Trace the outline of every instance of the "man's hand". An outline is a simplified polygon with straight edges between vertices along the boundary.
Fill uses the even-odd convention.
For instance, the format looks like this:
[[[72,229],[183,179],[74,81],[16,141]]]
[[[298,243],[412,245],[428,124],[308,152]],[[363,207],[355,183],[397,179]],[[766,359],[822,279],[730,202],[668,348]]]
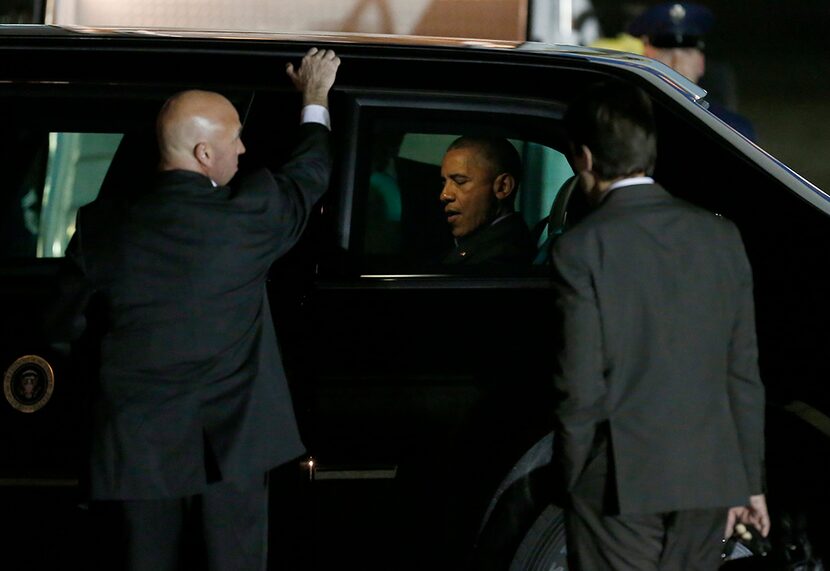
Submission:
[[[732,536],[738,523],[753,525],[761,534],[764,538],[768,535],[770,528],[770,519],[768,513],[765,496],[763,494],[751,496],[747,505],[734,507],[730,508],[728,513],[727,522],[724,534],[726,538]]]
[[[303,105],[315,104],[328,107],[328,93],[334,82],[340,60],[332,50],[319,50],[313,46],[303,58],[300,67],[295,71],[292,63],[286,64],[286,72],[298,90],[303,93]]]

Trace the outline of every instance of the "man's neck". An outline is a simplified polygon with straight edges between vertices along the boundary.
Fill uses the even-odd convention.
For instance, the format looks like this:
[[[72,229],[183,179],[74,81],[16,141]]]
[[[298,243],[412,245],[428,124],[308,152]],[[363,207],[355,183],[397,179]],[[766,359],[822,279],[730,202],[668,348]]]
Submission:
[[[646,176],[644,172],[641,171],[633,174],[619,177],[609,180],[598,180],[597,185],[598,190],[603,194],[611,189],[632,184],[636,184],[640,182],[640,180],[645,179],[654,180]]]
[[[593,193],[595,206],[601,204],[612,190],[622,187],[643,184],[651,184],[655,181],[651,177],[647,177],[644,172],[641,171],[633,174],[615,178],[610,180],[604,180],[598,179]]]

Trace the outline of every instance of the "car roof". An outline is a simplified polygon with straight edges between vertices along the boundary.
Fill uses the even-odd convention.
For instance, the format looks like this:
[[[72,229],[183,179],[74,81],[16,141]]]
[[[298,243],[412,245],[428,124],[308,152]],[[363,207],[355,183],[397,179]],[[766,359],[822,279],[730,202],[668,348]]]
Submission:
[[[251,42],[345,44],[355,45],[458,49],[470,52],[481,51],[519,51],[523,53],[591,60],[608,64],[640,68],[652,71],[656,75],[666,76],[693,100],[702,99],[707,92],[666,65],[641,55],[613,50],[573,45],[486,39],[340,32],[314,32],[302,33],[223,30],[201,30],[174,28],[103,27],[29,24],[0,25],[0,37],[4,36],[36,38],[124,38],[189,39],[208,40],[220,42]]]

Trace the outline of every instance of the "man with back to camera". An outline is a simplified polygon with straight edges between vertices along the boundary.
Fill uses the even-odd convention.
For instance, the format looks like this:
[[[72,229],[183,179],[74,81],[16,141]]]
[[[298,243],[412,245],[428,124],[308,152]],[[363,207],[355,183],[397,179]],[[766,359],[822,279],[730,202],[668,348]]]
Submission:
[[[768,534],[769,522],[763,489],[763,437],[764,391],[758,369],[751,269],[737,228],[730,221],[673,197],[650,177],[656,158],[656,134],[650,99],[641,90],[621,84],[608,83],[591,87],[572,101],[564,120],[572,144],[571,159],[582,189],[595,209],[553,244],[554,291],[563,333],[557,348],[554,472],[564,491],[569,564],[573,570],[711,570],[719,567],[724,535],[730,536],[737,520]]]
[[[443,185],[440,197],[454,240],[454,246],[442,261],[444,265],[467,268],[485,265],[494,269],[528,266],[534,253],[530,232],[521,215],[514,210],[515,197],[519,187],[521,171],[521,158],[513,145],[507,139],[480,137],[460,137],[449,146],[442,161],[441,174]]]
[[[699,84],[706,71],[705,36],[714,24],[714,16],[710,10],[704,6],[690,2],[670,2],[656,5],[645,10],[628,25],[628,33],[643,40],[643,53],[648,57],[661,61],[693,82]],[[755,141],[756,137],[754,126],[747,118],[710,97],[707,100],[711,112],[750,140]]]
[[[271,264],[297,242],[315,204],[327,188],[330,173],[328,96],[340,61],[331,50],[310,49],[297,70],[289,63],[285,71],[304,98],[299,143],[287,163],[277,173],[261,168],[231,187],[227,185],[236,174],[238,156],[245,152],[238,113],[225,96],[195,89],[171,96],[158,114],[157,129],[161,163],[154,185],[132,201],[97,201],[79,210],[75,233],[68,250],[62,285],[69,314],[81,313],[95,298],[104,309],[97,394],[94,403],[90,482],[92,500],[115,500],[123,507],[127,570],[161,571],[178,569],[183,522],[195,505],[200,509],[208,566],[211,570],[260,571],[266,569],[268,502],[267,471],[304,453],[269,309],[265,282]],[[76,336],[85,322],[81,320],[70,324]]]

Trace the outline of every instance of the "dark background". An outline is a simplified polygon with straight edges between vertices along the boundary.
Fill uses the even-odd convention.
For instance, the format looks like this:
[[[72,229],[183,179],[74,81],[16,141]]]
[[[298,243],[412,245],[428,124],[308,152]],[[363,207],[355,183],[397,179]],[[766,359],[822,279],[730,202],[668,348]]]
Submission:
[[[709,41],[710,55],[733,63],[739,90],[739,110],[755,123],[760,145],[806,178],[826,191],[830,191],[830,65],[830,3],[826,0],[757,0],[748,2],[720,0],[706,3],[715,12],[717,20]]]

